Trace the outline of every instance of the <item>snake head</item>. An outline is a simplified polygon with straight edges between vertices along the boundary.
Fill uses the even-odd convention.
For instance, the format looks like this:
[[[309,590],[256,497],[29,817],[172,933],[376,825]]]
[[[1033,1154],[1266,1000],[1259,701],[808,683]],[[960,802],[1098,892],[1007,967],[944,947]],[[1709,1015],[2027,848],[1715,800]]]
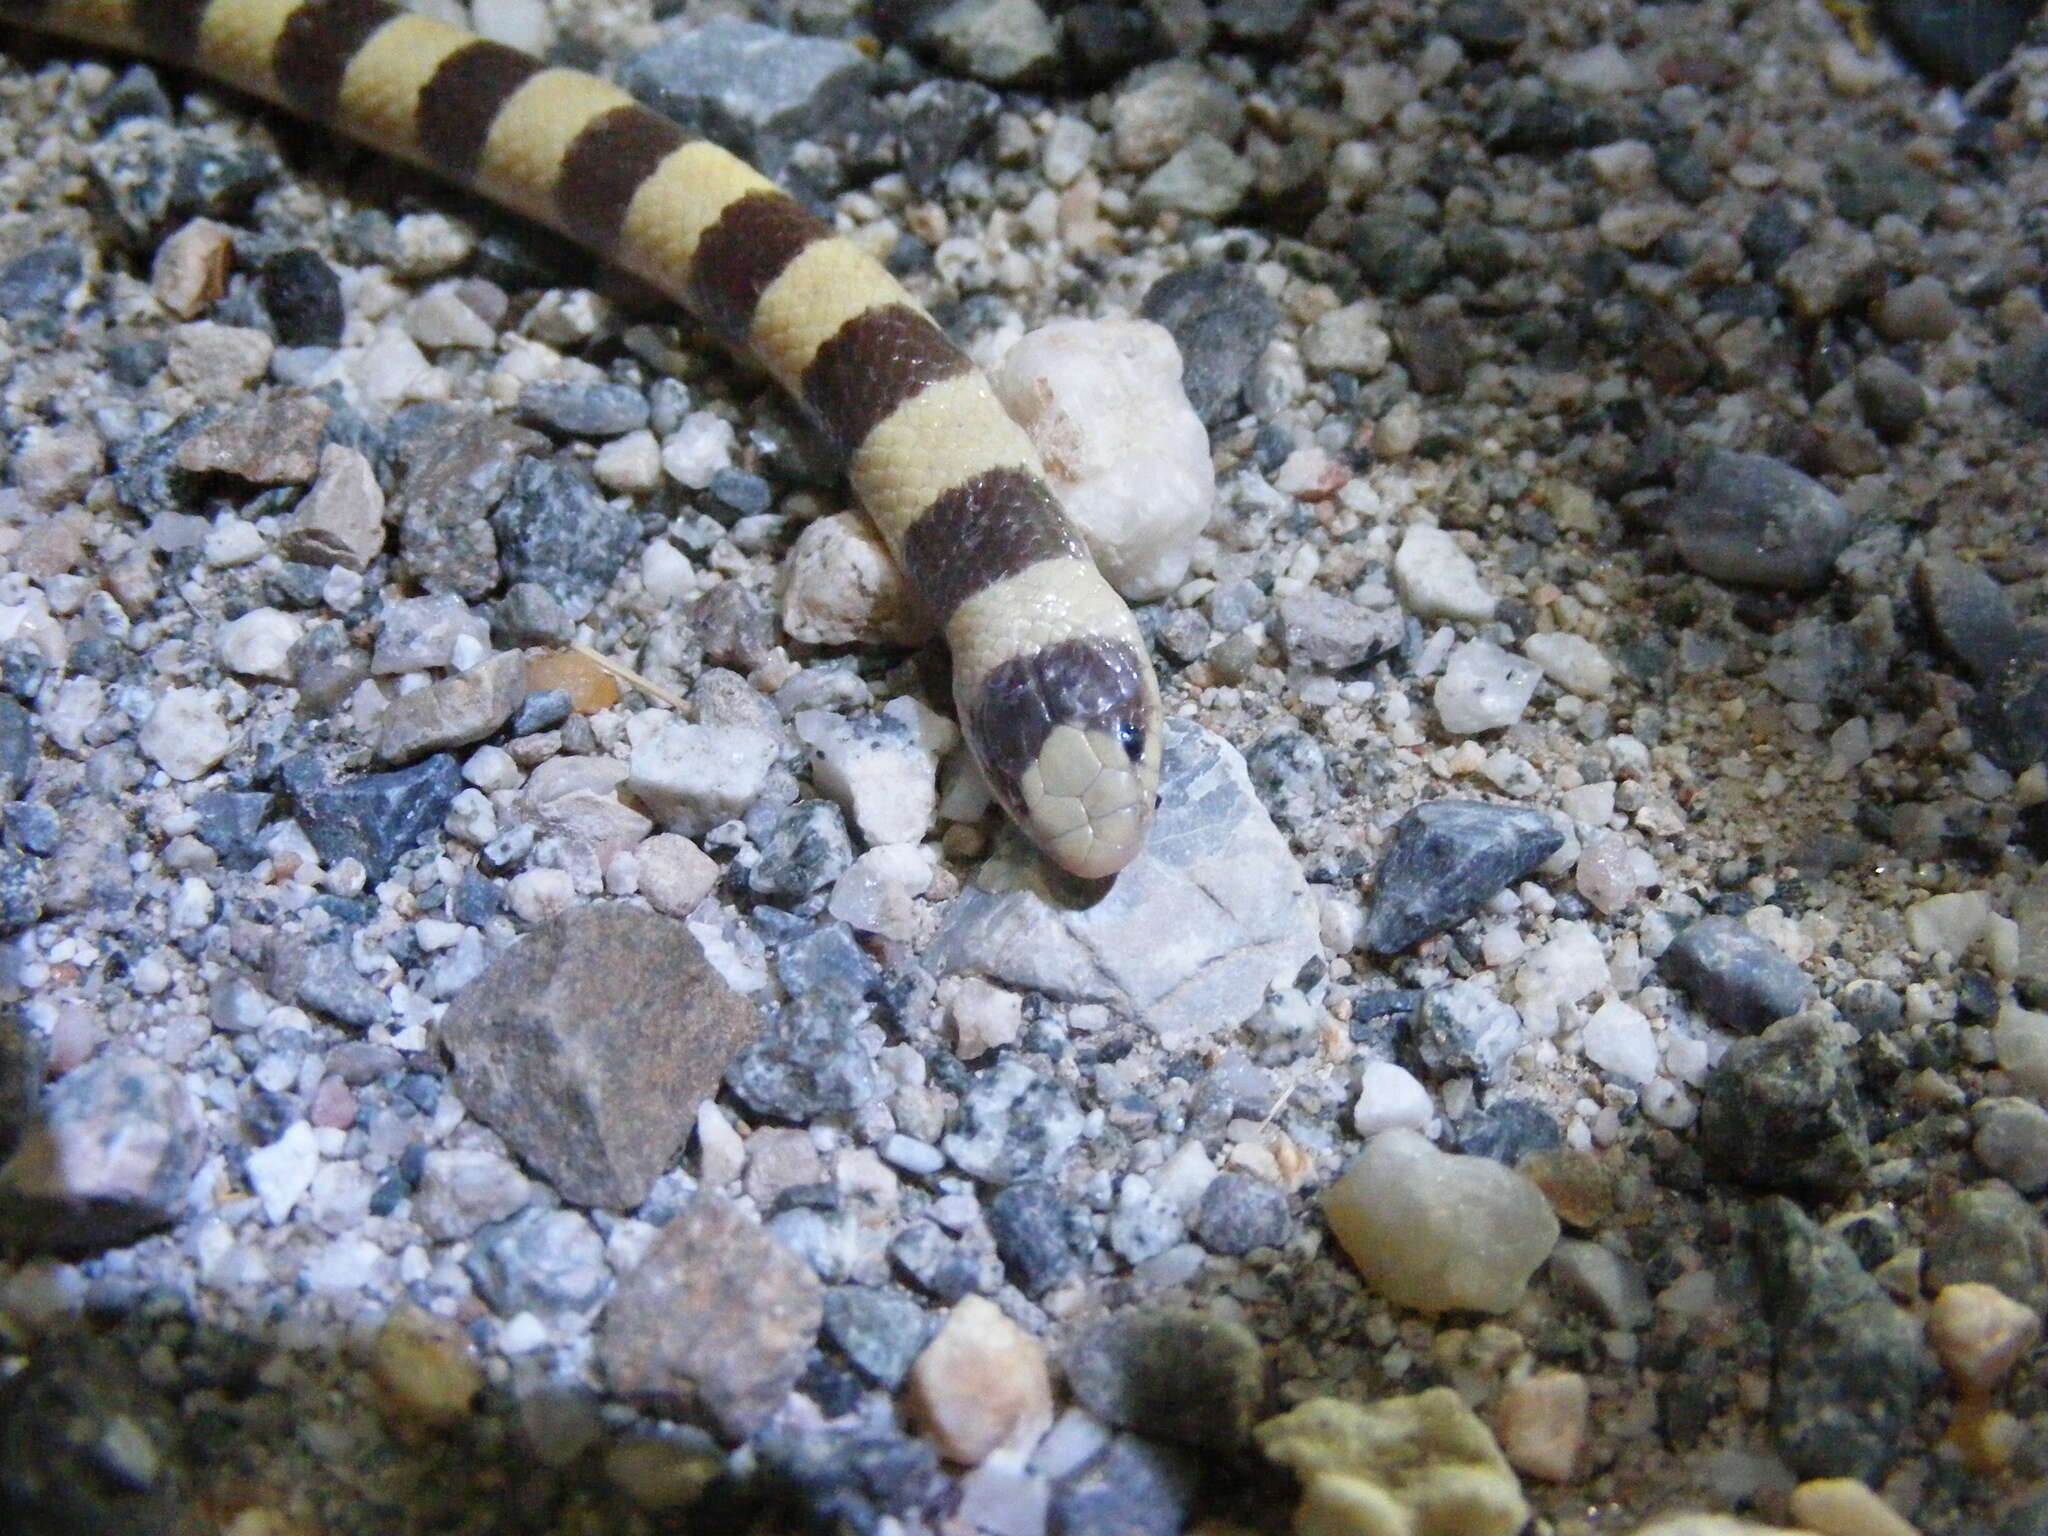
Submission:
[[[980,679],[971,707],[962,700],[968,740],[997,799],[1047,856],[1072,875],[1102,880],[1122,870],[1142,849],[1157,800],[1163,735],[1157,684],[1145,654],[1122,639],[1083,635],[1008,658]]]

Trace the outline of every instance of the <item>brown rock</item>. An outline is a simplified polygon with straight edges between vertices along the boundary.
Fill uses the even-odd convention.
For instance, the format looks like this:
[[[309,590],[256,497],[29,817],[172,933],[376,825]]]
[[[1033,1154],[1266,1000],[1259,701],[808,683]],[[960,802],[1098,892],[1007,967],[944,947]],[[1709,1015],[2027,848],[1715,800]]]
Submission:
[[[1051,1388],[1042,1344],[1011,1321],[995,1304],[976,1294],[961,1299],[912,1367],[909,1386],[909,1408],[944,1457],[959,1464],[976,1465],[1001,1446],[1030,1443],[1051,1422]]]
[[[195,217],[163,241],[152,260],[151,293],[166,310],[179,320],[193,320],[225,294],[234,262],[233,230],[216,220]]]
[[[569,912],[524,937],[454,1001],[442,1026],[442,1040],[454,1061],[456,1089],[469,1110],[490,1125],[567,1200],[581,1204],[627,1209],[639,1204],[685,1143],[700,1102],[715,1090],[729,1062],[760,1030],[757,1009],[713,971],[684,924],[633,907],[599,905]]]
[[[504,724],[525,700],[527,688],[524,657],[515,650],[496,654],[463,673],[394,699],[380,717],[377,755],[382,761],[400,763],[481,741]]]
[[[483,1375],[460,1325],[450,1319],[436,1317],[407,1302],[391,1314],[378,1331],[371,1348],[371,1373],[383,1393],[383,1405],[394,1420],[429,1427],[446,1427],[467,1417],[473,1400],[483,1384]]]
[[[320,464],[323,436],[331,411],[324,401],[305,395],[287,395],[243,405],[187,440],[178,450],[177,466],[195,474],[222,473],[254,484],[302,484],[312,480]]]
[[[527,684],[529,692],[538,693],[559,690],[569,694],[571,708],[578,714],[594,714],[617,703],[620,697],[620,689],[615,676],[588,656],[578,651],[567,650],[534,657],[527,663]]]
[[[282,552],[295,561],[320,566],[339,566],[360,573],[382,552],[386,500],[369,461],[359,450],[331,443],[321,451],[317,479],[299,503],[279,542]]]
[[[1569,1482],[1576,1471],[1587,1428],[1589,1393],[1586,1378],[1572,1371],[1548,1371],[1534,1374],[1511,1385],[1502,1393],[1494,1413],[1494,1425],[1504,1454],[1519,1473],[1554,1483]]]
[[[657,1238],[640,1265],[624,1278],[602,1315],[598,1356],[613,1389],[647,1408],[702,1419],[736,1441],[759,1430],[783,1403],[803,1370],[823,1317],[822,1287],[807,1265],[725,1199],[702,1193],[693,1196]]]
[[[452,428],[423,432],[405,452],[406,475],[393,502],[404,560],[417,580],[429,592],[455,592],[469,600],[482,596],[499,583],[498,545],[488,515],[507,490],[522,456],[546,451],[545,437],[486,416],[464,420]]]

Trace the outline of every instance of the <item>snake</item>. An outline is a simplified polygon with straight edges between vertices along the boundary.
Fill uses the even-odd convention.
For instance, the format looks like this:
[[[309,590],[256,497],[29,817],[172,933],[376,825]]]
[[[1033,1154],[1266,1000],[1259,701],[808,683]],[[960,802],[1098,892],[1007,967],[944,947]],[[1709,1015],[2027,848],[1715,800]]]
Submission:
[[[640,104],[619,86],[381,0],[0,0],[0,20],[192,71],[437,174],[553,229],[683,306],[718,340],[755,360],[794,400],[843,458],[848,483],[914,595],[950,648],[956,719],[995,800],[1054,865],[1087,881],[1114,877],[1142,850],[1158,798],[1164,732],[1159,689],[1142,632],[1061,506],[1029,437],[1006,413],[988,379],[884,266],[739,157]]]

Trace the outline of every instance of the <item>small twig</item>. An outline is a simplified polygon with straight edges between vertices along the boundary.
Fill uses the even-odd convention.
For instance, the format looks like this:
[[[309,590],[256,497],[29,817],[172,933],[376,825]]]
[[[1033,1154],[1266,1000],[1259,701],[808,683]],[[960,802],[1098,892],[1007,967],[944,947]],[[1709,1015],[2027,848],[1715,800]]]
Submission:
[[[591,646],[581,641],[571,641],[569,649],[587,659],[618,680],[639,690],[655,701],[679,713],[688,713],[688,707],[683,699],[626,667],[608,658]]]

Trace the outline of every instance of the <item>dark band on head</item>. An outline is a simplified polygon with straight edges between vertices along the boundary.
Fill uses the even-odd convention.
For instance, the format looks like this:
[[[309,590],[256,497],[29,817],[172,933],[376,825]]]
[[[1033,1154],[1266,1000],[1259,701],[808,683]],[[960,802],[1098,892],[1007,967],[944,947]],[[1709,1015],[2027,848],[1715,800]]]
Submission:
[[[157,57],[181,63],[189,63],[197,57],[202,22],[213,0],[140,0],[132,10],[134,24],[146,50]]]
[[[316,119],[331,119],[338,110],[341,90],[348,67],[370,38],[397,14],[397,8],[383,0],[316,0],[293,11],[287,18],[272,49],[272,70],[287,106]]]
[[[1065,724],[1113,732],[1130,745],[1128,730],[1134,726],[1141,734],[1149,712],[1144,663],[1126,643],[1105,637],[1084,637],[1055,643],[998,665],[985,677],[975,709],[985,770],[999,793],[1014,801],[1021,776],[1035,761],[1054,727]],[[1143,751],[1142,733],[1131,753],[1134,759]]]
[[[709,326],[730,341],[745,342],[761,295],[802,251],[831,232],[785,193],[764,190],[747,194],[733,201],[701,238],[693,259],[689,288],[692,305]]]
[[[852,453],[881,421],[929,385],[971,371],[972,365],[928,317],[904,303],[871,308],[850,319],[818,349],[801,382],[804,403],[842,453]]]
[[[495,119],[506,102],[543,66],[530,55],[497,43],[479,40],[461,47],[447,57],[419,93],[415,113],[415,136],[420,152],[437,167],[451,176],[466,179],[474,176]]]
[[[937,497],[903,536],[902,561],[913,588],[921,593],[934,618],[942,624],[962,602],[997,582],[1050,558],[1086,558],[1085,548],[1043,479],[1023,468],[1001,467],[981,472]]]
[[[621,105],[597,116],[575,137],[564,157],[552,194],[558,216],[568,233],[603,250],[616,243],[635,191],[671,153],[688,141],[688,135],[670,120],[639,106]]]

